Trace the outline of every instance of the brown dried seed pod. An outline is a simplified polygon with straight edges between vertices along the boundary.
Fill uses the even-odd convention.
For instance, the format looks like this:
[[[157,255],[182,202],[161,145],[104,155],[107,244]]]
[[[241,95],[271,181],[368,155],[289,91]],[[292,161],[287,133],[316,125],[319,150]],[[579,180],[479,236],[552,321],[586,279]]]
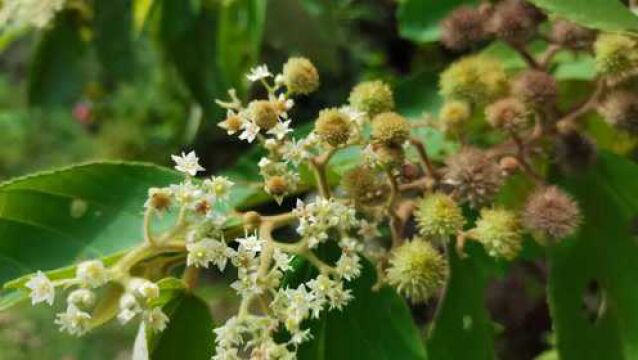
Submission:
[[[505,0],[496,5],[487,26],[489,31],[498,37],[510,43],[518,45],[523,45],[535,35],[539,21],[537,13],[532,7],[522,1],[514,0]]]
[[[537,70],[528,70],[521,73],[513,83],[512,90],[513,95],[532,107],[545,107],[554,103],[555,103],[558,93],[558,87],[555,78],[549,74],[545,72]]]
[[[262,129],[268,130],[275,126],[278,122],[278,113],[274,103],[270,101],[266,100],[254,100],[249,105],[249,109],[250,115],[257,126],[258,126]]]
[[[380,180],[376,174],[370,167],[360,166],[347,171],[341,179],[341,185],[348,196],[353,199],[356,203],[364,205],[373,205],[383,201],[386,197],[388,193],[387,184]]]
[[[441,38],[442,43],[447,47],[453,50],[464,50],[470,48],[479,43],[487,38],[487,33],[485,25],[485,17],[480,9],[467,6],[461,6],[452,12],[442,21],[441,25],[442,29]]]
[[[455,193],[458,199],[464,202],[468,202],[472,207],[477,208],[487,203],[493,199],[500,189],[503,183],[503,179],[499,165],[494,161],[483,151],[479,149],[470,147],[466,147],[456,154],[448,158],[446,162],[447,166],[444,175],[443,182],[448,185],[453,187]]]
[[[582,218],[578,205],[572,197],[555,186],[551,186],[536,190],[528,199],[523,212],[523,224],[529,230],[540,234],[547,238],[558,240],[573,234],[581,222]]]
[[[596,32],[571,22],[563,20],[559,20],[553,24],[551,34],[551,39],[556,43],[562,46],[576,50],[580,50],[587,49],[591,47],[596,38]]]
[[[516,132],[525,128],[529,121],[529,113],[524,104],[519,100],[517,98],[509,97],[497,101],[488,106],[485,111],[487,120],[494,128],[503,130]]]
[[[622,90],[618,90],[609,94],[599,106],[598,110],[607,122],[611,125],[621,130],[623,130],[633,135],[638,135],[638,95],[628,91]]]

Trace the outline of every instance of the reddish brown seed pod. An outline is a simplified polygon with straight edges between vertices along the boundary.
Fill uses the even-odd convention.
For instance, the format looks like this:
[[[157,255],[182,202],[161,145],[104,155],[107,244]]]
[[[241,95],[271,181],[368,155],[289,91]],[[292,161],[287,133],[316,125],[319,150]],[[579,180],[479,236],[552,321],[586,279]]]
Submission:
[[[474,46],[486,39],[488,34],[486,30],[485,21],[485,17],[481,9],[468,6],[461,6],[449,14],[441,23],[441,42],[448,48],[454,50],[464,50]]]
[[[632,92],[621,90],[610,92],[598,108],[598,110],[607,122],[618,129],[626,131],[633,135],[638,135],[638,95]]]
[[[550,186],[535,191],[528,199],[523,212],[522,218],[524,226],[530,231],[541,234],[543,237],[556,240],[564,238],[574,233],[582,221],[581,213],[578,205],[574,199],[569,195],[555,186]]]
[[[551,36],[552,41],[564,47],[576,50],[580,50],[587,49],[591,47],[596,38],[596,32],[571,22],[563,20],[557,20],[552,26]]]
[[[540,15],[536,9],[527,4],[522,1],[514,0],[505,0],[496,5],[487,25],[488,30],[496,36],[512,44],[518,45],[522,45],[531,39],[536,33]]]
[[[555,78],[546,72],[537,70],[527,70],[521,73],[520,73],[513,83],[512,88],[513,95],[525,103],[535,107],[545,107],[554,103],[555,103],[558,93],[558,87]]]

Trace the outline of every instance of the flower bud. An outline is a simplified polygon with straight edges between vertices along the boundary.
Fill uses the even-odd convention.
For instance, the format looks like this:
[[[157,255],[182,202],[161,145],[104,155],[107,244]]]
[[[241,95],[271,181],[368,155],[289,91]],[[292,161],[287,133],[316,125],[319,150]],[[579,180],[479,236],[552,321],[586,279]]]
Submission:
[[[455,191],[456,196],[462,201],[469,203],[472,207],[477,208],[487,203],[493,199],[500,189],[503,183],[503,179],[501,175],[501,170],[497,163],[488,157],[486,153],[476,148],[466,147],[454,155],[448,158],[446,162],[446,167],[443,179],[443,183],[452,187]]]
[[[334,147],[345,145],[349,139],[351,134],[351,120],[347,115],[347,114],[336,108],[330,108],[320,111],[318,118],[315,123],[315,132],[321,140]]]
[[[483,245],[490,256],[503,258],[509,260],[515,259],[522,247],[522,230],[518,218],[513,212],[503,209],[486,209],[481,210],[479,221],[478,219],[474,228],[468,232],[471,237],[483,244]]]
[[[360,111],[364,112],[372,118],[378,114],[385,112],[392,111],[395,105],[393,93],[389,85],[382,81],[378,80],[374,81],[366,81],[360,83],[351,90],[349,97],[349,104]]]
[[[470,106],[465,101],[447,100],[442,106],[439,112],[439,119],[442,125],[442,130],[448,135],[456,135],[460,134],[465,124],[470,120],[471,112]]]
[[[387,185],[379,179],[375,173],[370,167],[360,166],[347,171],[343,176],[341,180],[341,185],[348,196],[353,199],[356,203],[364,205],[372,205],[377,204],[385,200],[388,192]]]
[[[434,249],[430,243],[420,239],[416,239],[407,242],[392,250],[389,261],[390,265],[387,270],[387,280],[390,285],[396,288],[399,293],[407,298],[414,303],[419,303],[424,302],[436,294],[436,293],[445,283],[449,272],[448,265],[444,258]]]
[[[519,162],[515,157],[511,156],[506,156],[499,160],[499,165],[505,176],[508,176],[512,174],[520,168],[520,164]]]
[[[582,220],[580,210],[575,200],[570,196],[555,186],[550,186],[536,191],[528,199],[523,212],[523,224],[529,231],[538,233],[544,237],[557,240],[564,238],[574,233]]]
[[[638,51],[636,39],[627,35],[607,33],[601,33],[594,44],[594,49],[596,68],[600,74],[605,75],[622,76],[629,72],[633,71],[638,63]]]
[[[609,93],[598,109],[601,114],[609,124],[618,129],[626,131],[632,135],[638,135],[638,95],[632,92],[620,90]]]
[[[441,41],[447,47],[453,50],[464,50],[474,46],[486,39],[487,33],[484,24],[485,18],[480,9],[467,6],[461,6],[456,9],[445,18],[441,24]]]
[[[410,135],[410,125],[407,119],[397,113],[391,112],[385,112],[374,117],[372,124],[372,138],[377,142],[387,146],[402,146],[408,139]]]
[[[243,223],[244,225],[247,229],[247,231],[251,231],[258,228],[261,223],[261,218],[260,214],[255,211],[249,211],[243,214]]]
[[[228,135],[232,135],[238,132],[242,129],[243,122],[239,115],[233,112],[229,112],[225,120],[221,121],[218,126],[226,130]]]
[[[596,32],[571,22],[563,20],[558,20],[552,25],[551,38],[555,43],[567,48],[575,50],[583,50],[591,47],[596,38]]]
[[[461,230],[465,222],[460,208],[454,200],[448,195],[440,192],[428,195],[419,202],[415,216],[420,234],[427,238],[433,238],[448,237],[454,235]]]
[[[493,103],[486,108],[486,118],[492,127],[498,129],[512,132],[516,132],[525,129],[529,122],[529,113],[522,102],[515,98],[509,97],[510,98],[505,98]]]
[[[538,23],[537,14],[532,14],[536,9],[520,0],[504,0],[496,5],[487,26],[490,32],[507,42],[518,45],[523,45],[528,41],[536,34]]]
[[[250,103],[248,109],[251,117],[257,126],[263,129],[268,130],[274,127],[278,122],[278,112],[276,107],[271,101],[265,100],[255,100]]]
[[[527,70],[520,74],[513,83],[512,90],[513,95],[525,103],[536,108],[543,108],[555,103],[558,93],[558,86],[554,77],[545,72],[537,70]]]
[[[91,291],[87,289],[76,289],[69,294],[67,298],[67,303],[78,307],[87,308],[92,306],[95,302],[95,294]]]
[[[288,90],[292,94],[298,94],[305,95],[313,92],[318,88],[320,83],[318,71],[312,63],[308,59],[301,57],[290,57],[283,67],[283,81]]]
[[[446,98],[466,101],[473,105],[483,105],[503,96],[506,92],[508,87],[507,77],[503,65],[499,60],[485,56],[480,55],[474,56],[466,57],[450,65],[440,76],[440,93]]]
[[[583,171],[593,165],[597,158],[597,150],[595,145],[591,139],[575,131],[557,137],[554,149],[554,159],[562,171],[568,173],[575,173]]]
[[[99,287],[105,284],[108,280],[108,272],[104,265],[101,261],[97,260],[93,260],[80,263],[77,267],[76,272],[76,277],[80,282],[83,286],[93,288]]]

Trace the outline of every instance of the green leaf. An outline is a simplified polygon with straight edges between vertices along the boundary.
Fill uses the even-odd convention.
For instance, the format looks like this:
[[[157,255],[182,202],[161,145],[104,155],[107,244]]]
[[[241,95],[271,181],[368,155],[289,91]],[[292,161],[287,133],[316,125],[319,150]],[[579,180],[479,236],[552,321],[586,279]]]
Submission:
[[[638,165],[611,153],[601,152],[597,164],[583,174],[560,179],[559,183],[579,201],[584,217],[582,227],[576,235],[551,248],[549,254],[549,269],[548,294],[551,314],[558,341],[557,346],[562,359],[629,359],[638,357],[638,288],[635,283],[638,278],[638,248],[635,231],[638,208]],[[587,290],[592,284],[597,284],[600,290],[589,294],[589,302],[585,301]],[[591,303],[591,298],[601,300],[602,304]]]
[[[182,286],[175,286],[179,280],[168,278],[159,282],[161,294],[167,298],[163,310],[170,318],[167,328],[163,332],[156,334],[151,334],[149,329],[145,329],[149,358],[155,360],[169,359],[202,360],[209,360],[214,353],[214,330],[213,320],[207,304],[203,300],[189,292]]]
[[[40,173],[0,184],[0,260],[0,282],[38,270],[54,269],[84,258],[100,258],[131,247],[140,242],[143,205],[149,187],[166,185],[180,181],[181,176],[173,171],[155,166],[137,163],[102,162],[79,165],[56,171]]]
[[[218,28],[217,51],[216,51],[220,72],[224,79],[225,88],[245,89],[246,82],[244,76],[248,71],[258,61],[265,20],[266,8],[266,2],[259,0],[236,0],[222,2],[220,6]]]
[[[589,28],[598,29],[606,31],[638,31],[638,17],[634,14],[619,0],[590,0],[585,3],[581,0],[530,0],[530,2],[552,14],[556,15]]]
[[[83,85],[82,81],[83,69],[82,58],[86,51],[86,45],[80,36],[80,24],[77,14],[72,11],[64,11],[57,16],[51,28],[47,29],[43,34],[37,45],[29,71],[28,88],[28,100],[31,105],[46,107],[65,105],[69,105],[80,96]]]
[[[412,319],[410,312],[403,299],[390,288],[384,287],[378,291],[373,291],[372,287],[376,281],[376,275],[373,265],[365,260],[362,275],[348,285],[355,299],[342,310],[335,310],[324,312],[320,319],[311,322],[311,332],[314,338],[301,346],[298,352],[298,359],[365,359],[369,360],[380,359],[425,359],[426,355],[421,336]],[[303,260],[297,258],[294,273],[288,276],[288,285],[295,286],[316,275],[316,271]]]
[[[149,17],[156,2],[153,0],[133,0],[133,17],[134,29],[137,34],[139,34],[143,31]]]
[[[107,81],[116,83],[120,81],[130,80],[135,73],[135,62],[132,39],[132,4],[130,0],[94,0],[94,13],[93,24],[95,37],[94,42],[98,59],[103,71],[102,77]]]
[[[400,35],[411,40],[422,43],[435,42],[440,38],[440,23],[451,11],[460,6],[466,4],[475,4],[479,1],[465,0],[448,0],[444,1],[424,0],[404,0],[399,3],[397,14]]]
[[[447,288],[439,306],[427,343],[428,354],[430,358],[438,360],[443,359],[495,359],[493,344],[493,329],[490,317],[485,305],[485,298],[486,288],[490,275],[490,260],[482,249],[477,244],[468,244],[468,257],[464,259],[459,258],[453,245],[448,246],[450,273]]]

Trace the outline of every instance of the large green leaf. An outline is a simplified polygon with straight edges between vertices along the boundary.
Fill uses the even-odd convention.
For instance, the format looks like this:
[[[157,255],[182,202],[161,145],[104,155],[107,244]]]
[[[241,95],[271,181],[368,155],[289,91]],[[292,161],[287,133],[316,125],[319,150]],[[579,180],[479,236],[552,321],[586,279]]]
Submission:
[[[484,251],[474,244],[469,244],[468,257],[464,259],[459,258],[454,246],[450,245],[448,249],[449,256],[450,274],[447,287],[439,305],[438,310],[427,343],[428,354],[431,359],[439,360],[444,359],[495,359],[493,344],[493,326],[488,312],[485,305],[485,296],[486,288],[490,275],[490,261]]]
[[[44,32],[37,45],[29,71],[28,88],[28,98],[31,105],[46,107],[50,106],[69,105],[80,96],[83,85],[82,81],[83,69],[82,58],[86,51],[86,45],[80,34],[80,25],[77,13],[69,10],[61,13],[57,16],[51,27]]]
[[[638,357],[638,268],[638,246],[635,233],[636,217],[638,210],[638,164],[606,152],[602,152],[596,165],[584,174],[561,179],[559,183],[579,200],[584,216],[584,222],[578,234],[551,249],[549,256],[549,275],[548,292],[550,308],[558,341],[558,348],[562,359],[632,359]],[[591,299],[601,299],[600,309]]]
[[[64,266],[83,258],[103,257],[131,247],[140,241],[143,204],[149,187],[166,185],[181,180],[178,173],[151,165],[110,162],[84,164],[56,171],[42,173],[14,180],[0,185],[0,282],[38,270],[48,270]]]
[[[98,59],[103,71],[102,77],[109,82],[114,82],[130,80],[131,76],[135,74],[135,62],[132,39],[133,17],[132,9],[133,5],[131,0],[94,0],[94,29],[95,37],[94,42]]]
[[[551,13],[587,27],[597,29],[608,31],[638,31],[638,17],[634,14],[618,0],[590,0],[585,3],[581,0],[530,0],[530,2]]]
[[[333,310],[323,314],[320,319],[311,322],[311,331],[314,338],[301,346],[298,352],[298,358],[315,360],[328,359],[364,359],[368,360],[379,359],[425,359],[426,355],[421,336],[412,319],[410,312],[403,299],[396,294],[391,288],[385,287],[376,292],[371,289],[376,280],[375,270],[369,262],[365,261],[362,276],[349,284],[354,298],[342,311]],[[295,271],[288,285],[294,286],[316,275],[316,271],[305,262],[297,260]]]
[[[479,1],[467,0],[449,0],[445,1],[423,0],[404,0],[399,3],[397,14],[399,25],[399,29],[401,36],[417,42],[427,43],[437,41],[440,36],[440,29],[439,24],[452,10],[464,4],[475,4]]]

